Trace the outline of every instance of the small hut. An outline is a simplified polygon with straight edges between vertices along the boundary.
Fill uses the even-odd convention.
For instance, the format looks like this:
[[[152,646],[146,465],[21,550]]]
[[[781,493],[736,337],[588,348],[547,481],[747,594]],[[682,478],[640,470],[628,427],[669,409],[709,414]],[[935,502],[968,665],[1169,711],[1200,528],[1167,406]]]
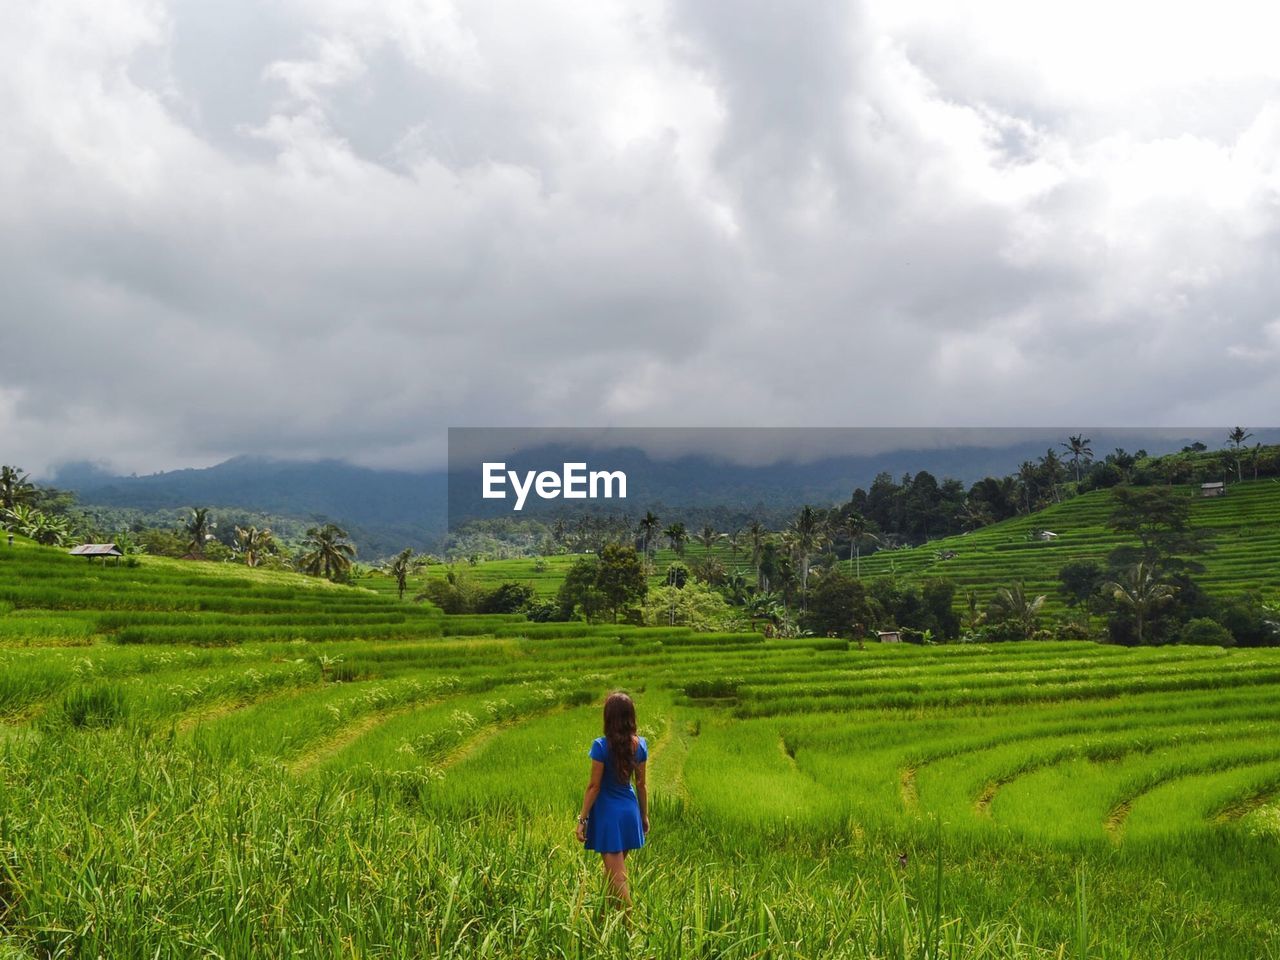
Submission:
[[[1200,493],[1201,497],[1218,497],[1223,496],[1227,493],[1225,482],[1218,481],[1202,483],[1200,487]]]
[[[900,643],[901,639],[899,631],[877,631],[879,642],[884,643]]]
[[[95,557],[101,557],[105,566],[108,557],[115,558],[115,562],[119,564],[119,558],[123,556],[123,552],[114,542],[104,544],[84,544],[74,547],[69,551],[70,555],[87,557],[91,563]]]
[[[1059,535],[1058,533],[1048,530],[1041,530],[1038,535],[1039,540],[1049,542],[1058,539]]]

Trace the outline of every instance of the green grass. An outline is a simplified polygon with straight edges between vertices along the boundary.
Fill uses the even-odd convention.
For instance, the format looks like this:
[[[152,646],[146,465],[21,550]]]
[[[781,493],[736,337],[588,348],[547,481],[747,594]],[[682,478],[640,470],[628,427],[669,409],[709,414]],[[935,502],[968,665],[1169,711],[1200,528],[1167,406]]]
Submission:
[[[58,552],[19,542],[0,562],[0,957],[309,956],[992,958],[1280,957],[1275,880],[1280,858],[1280,649],[1125,648],[1072,643],[892,647],[580,624],[527,624],[514,617],[450,617],[367,590],[331,587],[296,576],[146,559],[139,568],[88,568]],[[603,693],[618,686],[633,692],[649,747],[653,834],[631,863],[637,905],[630,924],[604,906],[597,863],[570,839]]]

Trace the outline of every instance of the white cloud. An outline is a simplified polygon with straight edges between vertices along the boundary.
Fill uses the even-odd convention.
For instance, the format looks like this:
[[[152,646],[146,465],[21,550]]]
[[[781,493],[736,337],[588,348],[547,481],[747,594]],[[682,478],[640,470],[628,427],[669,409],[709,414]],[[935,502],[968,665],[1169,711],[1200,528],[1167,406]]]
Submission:
[[[0,281],[6,290],[0,370],[0,459],[41,471],[63,458],[103,458],[136,471],[248,452],[333,455],[398,467],[438,461],[448,424],[910,424],[1263,422],[1273,409],[1280,189],[1280,110],[1270,14],[1253,4],[1032,7],[1020,4],[679,2],[665,7],[614,0],[583,5],[537,0],[246,3],[89,1],[19,7],[0,39],[0,106],[9,127],[0,145]]]

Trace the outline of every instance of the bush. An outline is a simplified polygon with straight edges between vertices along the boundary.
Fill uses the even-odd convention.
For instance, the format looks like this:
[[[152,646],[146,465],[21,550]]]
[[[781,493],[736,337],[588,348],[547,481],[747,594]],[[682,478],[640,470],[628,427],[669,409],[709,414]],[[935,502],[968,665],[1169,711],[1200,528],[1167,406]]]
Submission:
[[[1060,641],[1077,641],[1093,639],[1093,635],[1087,625],[1078,621],[1066,621],[1056,625],[1053,634],[1053,639]]]
[[[650,590],[641,609],[642,624],[646,626],[685,626],[697,631],[719,631],[739,629],[743,624],[740,612],[729,604],[719,592],[696,580],[689,580],[683,589],[671,586],[664,586]]]
[[[1179,635],[1179,642],[1189,644],[1226,647],[1235,645],[1235,639],[1230,631],[1214,620],[1207,618],[1197,618],[1187,622],[1182,628]]]
[[[1229,631],[1239,645],[1254,647],[1280,644],[1280,635],[1270,613],[1256,594],[1244,594],[1221,605],[1216,620]]]
[[[557,621],[561,619],[561,607],[557,601],[549,599],[531,601],[524,609],[523,612],[529,621],[537,623],[544,623]]]
[[[474,612],[484,614],[510,614],[520,612],[534,599],[534,589],[530,585],[511,582],[506,582],[481,595]]]

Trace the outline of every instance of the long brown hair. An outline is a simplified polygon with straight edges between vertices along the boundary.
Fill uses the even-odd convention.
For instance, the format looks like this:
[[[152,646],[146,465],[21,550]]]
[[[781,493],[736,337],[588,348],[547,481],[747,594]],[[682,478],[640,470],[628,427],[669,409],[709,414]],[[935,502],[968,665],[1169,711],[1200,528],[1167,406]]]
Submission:
[[[625,783],[629,781],[635,766],[634,755],[638,745],[636,738],[637,723],[634,703],[627,694],[617,691],[609,695],[604,702],[603,715],[604,734],[615,765],[616,774],[619,781]]]

